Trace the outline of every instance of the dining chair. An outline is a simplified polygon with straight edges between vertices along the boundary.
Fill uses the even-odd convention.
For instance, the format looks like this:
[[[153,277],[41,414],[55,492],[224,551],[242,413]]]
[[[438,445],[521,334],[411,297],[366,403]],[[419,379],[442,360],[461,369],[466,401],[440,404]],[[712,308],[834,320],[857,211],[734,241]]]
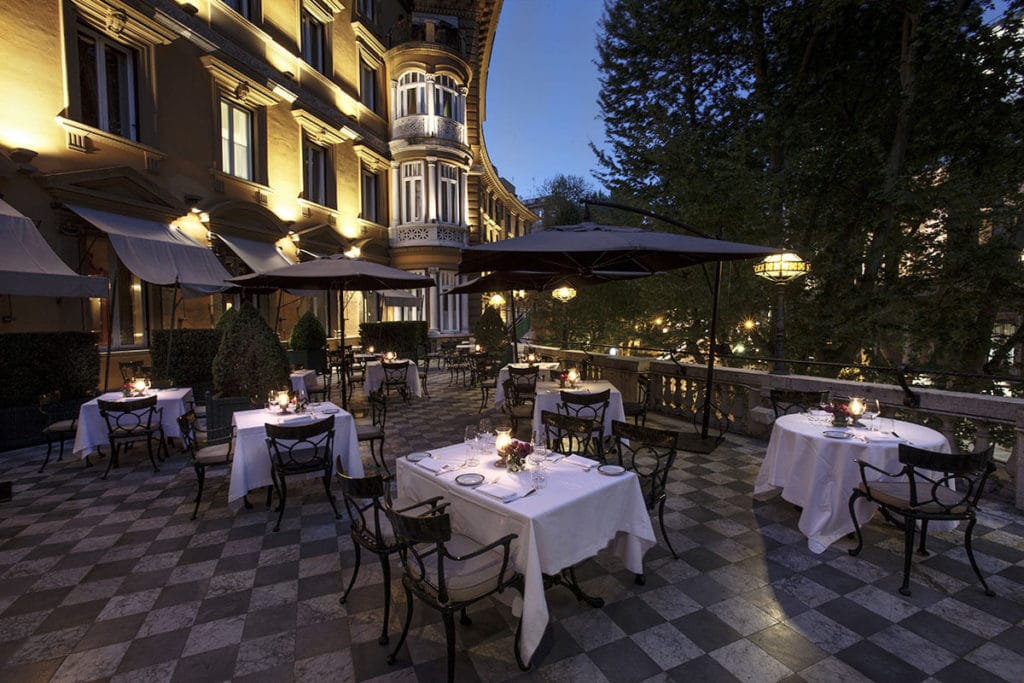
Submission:
[[[652,428],[613,420],[612,425],[613,450],[617,464],[637,474],[647,508],[652,511],[657,506],[659,524],[666,544],[675,559],[680,558],[672,545],[665,526],[664,513],[667,496],[667,479],[677,457],[676,441],[677,432]]]
[[[383,385],[389,397],[393,388],[399,394],[405,403],[409,400],[409,392],[407,383],[408,379],[407,377],[410,365],[409,361],[390,362],[384,361],[381,364],[384,376]]]
[[[610,401],[611,389],[606,389],[600,392],[590,393],[581,393],[564,390],[560,391],[560,402],[557,407],[560,413],[575,417],[588,419],[592,421],[592,432],[591,437],[594,441],[595,445],[593,450],[600,460],[604,461],[604,429],[605,417]]]
[[[452,351],[447,360],[446,366],[449,372],[449,386],[454,386],[457,382],[465,387],[471,370],[470,357],[468,351],[458,349],[453,347]]]
[[[770,397],[775,419],[787,414],[808,412],[808,410],[816,408],[821,404],[828,401],[830,392],[826,391],[804,391],[771,389]]]
[[[509,377],[515,382],[520,399],[531,404],[535,401],[536,393],[536,386],[539,376],[539,366],[517,367],[509,365],[508,369]]]
[[[377,556],[381,566],[383,576],[384,606],[382,629],[378,642],[382,646],[388,643],[388,630],[391,600],[391,568],[390,557],[399,551],[401,544],[396,537],[386,511],[394,506],[391,497],[391,476],[378,473],[359,478],[343,474],[340,459],[337,464],[337,477],[350,522],[350,532],[355,552],[355,561],[347,587],[338,602],[344,605],[356,581],[361,563],[361,548]],[[398,504],[396,511],[404,514],[420,509],[419,514],[436,514],[448,504],[440,504],[442,497],[438,496],[409,505]]]
[[[347,354],[345,360],[345,373],[350,396],[354,395],[354,387],[361,385],[365,385],[366,365],[364,361],[355,359],[354,354]]]
[[[430,398],[428,383],[431,357],[425,354],[418,355],[414,363],[415,368],[419,375],[420,387],[422,396],[426,398]]]
[[[160,423],[162,411],[157,406],[157,395],[153,395],[140,398],[120,401],[113,401],[98,399],[98,408],[107,426],[111,455],[102,479],[106,479],[111,469],[119,465],[119,456],[122,450],[144,440],[147,446],[147,452],[154,472],[159,471],[153,452],[153,443],[156,439],[158,453],[166,448],[162,427]]]
[[[730,430],[733,419],[731,415],[712,403],[709,413],[709,421],[706,436],[703,427],[703,418],[704,412],[703,403],[695,408],[692,418],[693,432],[682,431],[677,432],[676,450],[706,455],[710,454],[725,441],[726,435]]]
[[[532,420],[533,412],[533,407],[532,400],[527,400],[522,397],[519,392],[519,387],[513,378],[509,377],[503,382],[504,400],[502,404],[502,410],[508,417],[511,423],[512,429],[517,432],[519,427],[519,421],[524,419],[528,421]]]
[[[541,427],[545,445],[550,451],[566,455],[575,454],[594,459],[601,459],[595,450],[595,445],[592,437],[594,426],[592,419],[577,417],[551,411],[541,410]]]
[[[372,459],[377,468],[391,474],[383,453],[388,406],[386,395],[382,387],[370,393],[368,399],[370,424],[356,424],[357,438],[359,442],[368,442]],[[379,448],[375,449],[375,445],[379,441]]]
[[[855,502],[861,498],[878,505],[884,512],[901,517],[904,534],[904,560],[903,581],[899,591],[902,595],[910,596],[910,576],[915,533],[919,522],[921,538],[918,553],[928,555],[926,545],[929,521],[968,521],[963,538],[968,561],[988,596],[994,596],[979,568],[973,553],[972,538],[979,503],[988,478],[997,469],[993,462],[994,445],[970,454],[936,452],[900,443],[898,459],[902,467],[898,472],[890,473],[868,462],[856,460],[862,480],[849,499],[849,509],[858,539],[857,547],[849,550],[849,555],[858,556],[863,546],[861,527],[855,512]],[[868,481],[869,471],[873,478],[886,477],[877,481]]]
[[[297,424],[265,424],[267,446],[272,465],[271,470],[274,489],[279,497],[277,521],[273,530],[279,531],[287,498],[287,477],[320,472],[327,497],[338,519],[340,515],[331,488],[331,470],[333,458],[334,430],[334,416],[329,416],[322,420]]]
[[[491,357],[484,357],[479,362],[477,371],[478,379],[478,383],[481,393],[481,401],[478,409],[478,413],[482,413],[489,400],[491,390],[496,391],[499,374],[502,363],[498,359]]]
[[[62,403],[60,390],[56,390],[38,396],[38,409],[45,419],[46,424],[42,431],[47,443],[47,450],[45,459],[37,472],[42,473],[49,461],[52,453],[52,447],[55,442],[59,444],[58,462],[63,459],[65,441],[75,438],[77,429],[78,409],[73,411]]]
[[[206,434],[205,445],[200,437],[199,418],[193,411],[188,411],[177,418],[179,428],[184,449],[188,453],[197,477],[197,491],[193,512],[191,516],[192,520],[196,519],[205,483],[206,469],[209,467],[230,466],[232,458],[233,443],[231,434],[217,435]],[[246,507],[250,507],[246,498]]]
[[[329,368],[326,372],[318,372],[314,386],[308,390],[307,394],[310,402],[326,402],[331,400],[333,373]]]
[[[450,516],[445,512],[432,515],[415,516],[389,510],[388,517],[401,547],[398,553],[403,569],[402,583],[406,602],[406,614],[401,635],[394,650],[387,658],[388,664],[393,664],[408,635],[414,607],[414,595],[425,605],[441,614],[445,630],[447,661],[447,681],[455,680],[455,636],[454,613],[460,612],[460,624],[471,624],[466,608],[484,599],[512,587],[522,595],[524,583],[522,575],[516,572],[511,562],[511,543],[518,535],[510,533],[485,545],[469,537],[452,533]],[[524,672],[528,667],[522,660],[519,650],[521,618],[513,642],[515,659]]]
[[[639,373],[637,377],[637,400],[622,403],[625,418],[633,418],[635,424],[645,426],[650,394],[651,376],[646,373]]]

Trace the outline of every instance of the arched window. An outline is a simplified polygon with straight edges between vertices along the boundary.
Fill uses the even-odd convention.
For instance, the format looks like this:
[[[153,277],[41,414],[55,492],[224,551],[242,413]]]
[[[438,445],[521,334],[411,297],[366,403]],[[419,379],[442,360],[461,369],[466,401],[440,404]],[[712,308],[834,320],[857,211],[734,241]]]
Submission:
[[[460,123],[464,122],[464,104],[459,85],[452,77],[445,75],[436,76],[434,92],[435,96],[434,110],[436,115],[452,119]]]
[[[427,113],[426,92],[426,74],[419,72],[407,72],[398,79],[397,117],[402,117]]]

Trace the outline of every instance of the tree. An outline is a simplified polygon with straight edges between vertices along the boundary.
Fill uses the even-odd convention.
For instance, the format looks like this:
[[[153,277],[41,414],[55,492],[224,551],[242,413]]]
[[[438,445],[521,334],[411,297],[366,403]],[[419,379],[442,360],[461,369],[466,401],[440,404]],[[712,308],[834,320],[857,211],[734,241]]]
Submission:
[[[213,362],[213,375],[215,390],[222,396],[247,396],[253,405],[262,405],[270,391],[287,386],[289,365],[286,354],[276,335],[251,303],[244,302],[224,332],[219,348]]]
[[[1019,310],[1023,301],[1019,261],[1024,232],[1020,209],[1024,185],[1021,2],[1013,1],[1000,31],[981,23],[984,2],[933,0],[809,3],[736,0],[618,0],[608,3],[598,42],[607,151],[598,153],[600,178],[615,201],[669,214],[712,234],[721,228],[726,239],[792,247],[813,264],[814,272],[787,291],[787,352],[788,356],[851,363],[865,359],[884,366],[901,363],[978,371],[985,365],[994,321],[1002,310]],[[737,329],[744,317],[767,322],[771,296],[767,285],[755,280],[749,262],[726,267],[719,330]],[[701,277],[692,277],[679,289],[680,310],[697,319],[705,317],[710,298]]]

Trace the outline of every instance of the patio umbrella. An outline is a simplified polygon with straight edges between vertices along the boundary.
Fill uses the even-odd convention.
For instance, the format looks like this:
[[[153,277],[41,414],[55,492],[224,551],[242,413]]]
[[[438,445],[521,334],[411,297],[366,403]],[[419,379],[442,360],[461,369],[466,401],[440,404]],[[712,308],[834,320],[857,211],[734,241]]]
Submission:
[[[381,264],[336,254],[257,273],[231,278],[227,281],[246,288],[265,288],[269,287],[293,289],[338,290],[344,302],[344,290],[371,291],[398,288],[411,288],[436,286],[433,279]],[[346,403],[345,388],[342,382],[342,403]]]
[[[709,347],[701,437],[706,437],[710,420],[719,288],[722,262],[761,257],[783,251],[779,249],[703,237],[652,231],[633,227],[609,226],[586,222],[575,225],[553,227],[516,238],[464,248],[458,272],[463,274],[490,271],[512,271],[527,265],[532,270],[559,275],[586,277],[596,272],[657,273],[712,262],[718,263],[712,296],[712,314],[709,332]]]

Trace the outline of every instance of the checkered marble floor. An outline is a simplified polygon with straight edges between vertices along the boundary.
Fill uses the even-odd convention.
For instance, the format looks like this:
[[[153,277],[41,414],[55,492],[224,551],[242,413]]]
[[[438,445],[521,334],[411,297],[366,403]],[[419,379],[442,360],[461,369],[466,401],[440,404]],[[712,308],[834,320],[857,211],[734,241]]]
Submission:
[[[752,487],[766,443],[732,435],[711,457],[683,453],[671,477],[666,523],[681,559],[674,561],[662,543],[646,554],[647,584],[640,587],[616,560],[599,555],[577,571],[586,590],[607,600],[603,609],[588,608],[560,587],[547,593],[553,620],[528,673],[518,671],[512,653],[514,626],[509,593],[472,610],[472,626],[457,626],[457,680],[716,681],[1024,681],[1024,516],[998,495],[989,500],[975,534],[976,554],[998,598],[986,598],[977,585],[959,541],[962,531],[932,535],[931,556],[915,564],[912,597],[901,597],[902,536],[876,519],[866,529],[866,548],[858,558],[846,554],[852,542],[844,539],[819,556],[811,554],[796,526],[797,512],[780,498],[752,500]],[[281,531],[272,533],[274,516],[254,494],[255,509],[234,514],[226,506],[226,475],[211,470],[198,519],[189,521],[196,479],[182,454],[174,455],[154,474],[141,456],[131,455],[103,482],[101,468],[66,459],[37,474],[41,448],[0,454],[0,480],[14,481],[14,500],[0,505],[0,681],[29,681],[442,680],[445,672],[444,633],[436,614],[418,606],[411,635],[393,666],[384,662],[388,649],[377,645],[382,616],[382,572],[374,558],[364,558],[358,582],[345,606],[337,602],[355,560],[346,520],[335,520],[316,480],[290,498]],[[446,377],[433,375],[428,398],[390,404],[386,451],[389,458],[460,440],[464,426],[478,420],[479,391],[445,385]],[[405,605],[397,579],[391,629],[397,635]]]

